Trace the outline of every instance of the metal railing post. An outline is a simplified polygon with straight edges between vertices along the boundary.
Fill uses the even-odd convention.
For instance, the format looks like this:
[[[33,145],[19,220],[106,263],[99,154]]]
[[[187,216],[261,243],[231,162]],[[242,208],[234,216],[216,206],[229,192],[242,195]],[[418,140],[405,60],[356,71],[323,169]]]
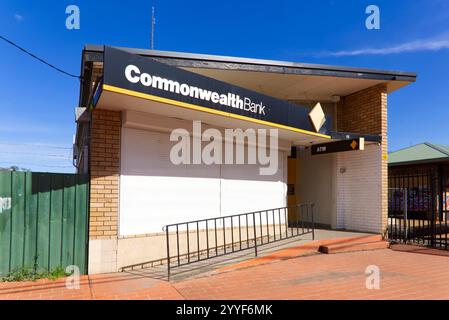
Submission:
[[[282,229],[281,220],[281,216],[280,209],[278,209],[279,226],[280,236],[281,241],[282,239]]]
[[[187,259],[190,264],[190,246],[189,231],[190,233],[189,228],[189,223],[186,223],[186,227],[187,241]]]
[[[215,251],[217,257],[218,254],[218,244],[217,229],[217,220],[215,217],[214,221],[215,233]]]
[[[312,240],[315,240],[315,234],[314,217],[314,205],[312,202],[311,207],[311,214],[312,230]]]
[[[197,246],[198,262],[200,259],[200,246],[199,231],[199,221],[196,222],[197,230]]]
[[[266,219],[267,233],[267,243],[271,242],[270,241],[269,223],[269,221],[268,210],[265,211],[266,215]]]
[[[176,235],[177,251],[177,257],[178,267],[180,264],[180,253],[179,236],[179,224],[177,224],[176,227]]]
[[[407,188],[404,188],[404,212],[405,228],[405,232],[404,243],[407,243],[408,235],[408,195]]]
[[[238,216],[239,222],[239,246],[240,250],[242,250],[242,246],[241,235],[241,217],[240,215]]]
[[[206,238],[207,254],[207,258],[209,258],[209,237],[208,232],[209,234],[208,227],[208,220],[206,220]]]
[[[169,240],[169,229],[167,225],[166,228],[166,236],[167,254],[167,267],[168,277],[168,281],[170,281],[170,257]]]
[[[254,239],[255,245],[254,243],[255,250],[255,254],[256,258],[258,256],[257,247],[257,243],[256,228],[256,224],[255,213],[253,213],[253,225],[254,235]]]
[[[226,232],[225,221],[225,217],[223,217],[223,249],[225,255],[226,253]]]
[[[234,229],[233,224],[234,216],[231,216],[231,238],[232,252],[234,252]]]
[[[298,213],[299,213],[301,209],[301,205],[297,204],[295,210],[295,222],[296,232],[296,236],[299,235],[299,228]]]

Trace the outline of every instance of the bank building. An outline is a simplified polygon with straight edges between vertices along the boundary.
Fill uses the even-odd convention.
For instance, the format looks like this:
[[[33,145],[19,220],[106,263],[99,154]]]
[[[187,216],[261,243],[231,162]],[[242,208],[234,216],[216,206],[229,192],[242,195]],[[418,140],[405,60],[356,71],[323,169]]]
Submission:
[[[76,109],[76,127],[74,160],[78,173],[89,174],[88,273],[115,272],[131,266],[159,261],[173,264],[214,256],[227,251],[256,247],[273,240],[306,233],[311,227],[385,234],[387,227],[388,195],[388,166],[387,95],[416,81],[416,73],[219,56],[92,45],[86,45],[82,51],[79,105]],[[277,154],[276,170],[266,175],[260,174],[263,163],[230,164],[225,162],[177,164],[170,160],[170,153],[176,141],[170,138],[174,130],[180,129],[193,140],[193,125],[200,122],[202,132],[213,128],[225,137],[225,129],[239,129],[244,132],[277,129],[277,144],[269,150]],[[249,151],[254,144],[248,135],[244,139],[225,141],[234,145],[236,153],[240,143]],[[198,139],[202,148],[210,142]]]

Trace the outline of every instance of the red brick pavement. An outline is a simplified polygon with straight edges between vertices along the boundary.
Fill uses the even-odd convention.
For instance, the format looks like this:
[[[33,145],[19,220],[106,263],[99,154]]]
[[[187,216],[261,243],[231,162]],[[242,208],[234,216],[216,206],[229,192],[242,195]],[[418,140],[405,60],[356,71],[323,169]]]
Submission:
[[[174,284],[178,291],[185,297],[189,299],[346,299],[449,299],[449,273],[445,271],[449,266],[449,258],[443,257],[400,252],[385,249],[381,250],[338,254],[332,255],[318,255],[302,257],[227,273],[218,274],[211,277],[185,281]],[[365,270],[368,265],[375,265],[379,267],[381,275],[380,290],[367,290],[365,283],[366,279]]]
[[[168,282],[145,277],[121,273],[86,276],[81,277],[79,289],[67,289],[65,284],[67,279],[60,279],[55,281],[44,279],[33,282],[0,282],[0,299],[47,299],[51,300],[55,299],[60,300],[72,299],[87,300],[96,299],[100,300],[105,299],[109,300],[120,299],[167,299],[174,300],[184,298]]]
[[[243,269],[239,269],[173,283],[122,273],[82,277],[80,290],[66,290],[64,278],[56,281],[42,280],[34,282],[0,283],[0,299],[449,299],[449,257],[384,249],[380,250],[325,255],[319,254],[275,261],[271,263],[256,265]],[[365,285],[366,278],[365,270],[368,265],[375,265],[380,268],[381,278],[379,290],[368,290]]]

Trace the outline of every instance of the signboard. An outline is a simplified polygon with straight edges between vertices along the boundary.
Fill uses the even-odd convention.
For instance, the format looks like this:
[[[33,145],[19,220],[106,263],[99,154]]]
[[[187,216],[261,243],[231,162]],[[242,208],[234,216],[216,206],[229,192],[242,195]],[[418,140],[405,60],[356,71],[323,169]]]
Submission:
[[[360,138],[356,139],[346,140],[341,141],[333,142],[322,144],[313,145],[311,148],[311,154],[314,155],[326,154],[340,152],[359,150],[364,150],[364,138]]]
[[[305,106],[295,104],[240,87],[162,63],[148,57],[144,57],[121,50],[105,46],[104,57],[104,67],[103,90],[122,93],[192,109],[208,112],[287,129],[292,128],[300,132],[318,135],[327,135],[331,126],[331,121],[325,121],[325,125],[316,130],[309,119],[309,109]]]

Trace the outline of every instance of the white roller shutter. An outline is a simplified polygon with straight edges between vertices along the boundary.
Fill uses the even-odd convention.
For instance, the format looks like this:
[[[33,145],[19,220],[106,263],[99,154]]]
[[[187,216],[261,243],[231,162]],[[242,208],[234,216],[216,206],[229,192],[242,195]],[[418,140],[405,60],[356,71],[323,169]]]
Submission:
[[[218,216],[220,208],[220,191],[219,166],[191,165],[173,165],[169,158],[171,143],[168,134],[128,128],[124,128],[122,148],[122,163],[120,185],[120,235],[129,235],[160,232],[163,225],[190,220]]]
[[[221,198],[222,214],[227,215],[250,212],[260,210],[283,207],[286,203],[286,184],[284,174],[284,161],[286,158],[285,152],[280,151],[278,155],[278,169],[275,175],[264,176],[259,174],[260,165],[256,164],[232,165],[222,165],[221,176]]]
[[[121,157],[120,200],[120,235],[133,235],[160,232],[163,225],[178,222],[215,217],[285,206],[286,202],[286,185],[285,152],[279,151],[278,172],[272,176],[259,176],[259,165],[173,165],[169,158],[170,149],[173,143],[169,141],[169,134],[123,127]]]

